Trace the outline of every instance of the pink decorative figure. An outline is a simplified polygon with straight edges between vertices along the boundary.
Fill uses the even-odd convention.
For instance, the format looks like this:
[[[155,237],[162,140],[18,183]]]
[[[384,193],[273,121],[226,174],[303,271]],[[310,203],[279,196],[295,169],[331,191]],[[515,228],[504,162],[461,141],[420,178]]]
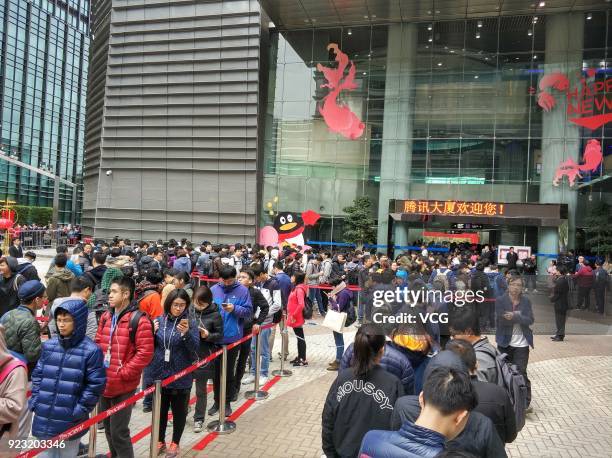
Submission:
[[[270,246],[278,246],[278,234],[274,227],[270,226],[265,226],[260,230],[259,237],[259,244],[265,247]]]
[[[330,130],[352,140],[359,138],[363,133],[365,125],[345,104],[340,104],[337,99],[340,94],[343,90],[347,90],[351,91],[357,88],[355,81],[355,75],[356,69],[354,63],[348,59],[348,56],[340,50],[337,44],[331,42],[326,49],[333,50],[338,67],[334,69],[317,64],[317,69],[322,72],[327,82],[320,87],[329,87],[330,91],[324,98],[323,105],[319,107],[319,111],[323,117]],[[344,78],[344,71],[349,64],[348,74]]]
[[[578,164],[570,158],[558,165],[553,180],[553,185],[557,187],[563,176],[567,176],[570,186],[574,186],[576,178],[581,177],[580,172],[583,171],[596,171],[602,162],[603,158],[603,154],[601,149],[601,145],[599,141],[595,139],[592,139],[587,142],[583,156],[584,163]]]
[[[559,91],[567,91],[569,88],[569,79],[563,74],[559,72],[555,72],[544,76],[539,83],[539,87],[541,91],[538,95],[538,105],[546,111],[550,111],[555,106],[556,102],[552,94],[545,91],[547,88],[551,87]]]

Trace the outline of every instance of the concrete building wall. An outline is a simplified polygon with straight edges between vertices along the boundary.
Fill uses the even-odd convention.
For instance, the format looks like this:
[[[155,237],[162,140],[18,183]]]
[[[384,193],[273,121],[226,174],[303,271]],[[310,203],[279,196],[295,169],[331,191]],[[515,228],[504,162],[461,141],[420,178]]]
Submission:
[[[258,207],[256,176],[258,134],[257,130],[261,19],[257,0],[196,1],[174,0],[153,3],[145,0],[96,0],[93,7],[102,11],[107,3],[111,7],[107,16],[94,17],[95,30],[90,70],[92,84],[98,76],[88,101],[88,115],[84,218],[84,233],[105,238],[119,234],[137,240],[162,239],[187,237],[198,242],[204,239],[221,242],[252,241],[255,235]]]

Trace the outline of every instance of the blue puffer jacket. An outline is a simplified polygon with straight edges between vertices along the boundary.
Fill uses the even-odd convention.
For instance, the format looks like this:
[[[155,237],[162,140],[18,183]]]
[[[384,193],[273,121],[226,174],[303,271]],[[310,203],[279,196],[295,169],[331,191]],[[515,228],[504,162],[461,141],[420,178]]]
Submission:
[[[245,319],[252,318],[253,308],[249,291],[246,287],[237,282],[229,286],[225,286],[222,281],[212,286],[213,301],[218,307],[220,313],[223,319],[223,324],[224,334],[220,344],[228,344],[236,341],[243,337],[243,326]],[[230,313],[226,312],[221,306],[222,303],[232,303],[235,309]]]
[[[65,310],[72,315],[74,322],[74,332],[67,338],[57,335],[43,344],[41,356],[32,374],[32,394],[29,405],[34,414],[32,429],[32,435],[40,439],[49,439],[86,420],[96,404],[105,387],[106,373],[103,363],[103,354],[96,344],[86,335],[88,308],[83,299],[64,300],[56,311]],[[83,436],[87,430],[70,438],[74,439]]]
[[[395,343],[386,341],[384,354],[379,364],[384,369],[391,374],[399,378],[404,388],[404,393],[414,393],[415,376],[413,368],[408,357],[399,349]],[[351,362],[353,357],[354,349],[353,342],[346,349],[341,360],[340,366],[341,370],[351,367]]]
[[[411,422],[407,421],[402,424],[400,431],[391,431],[373,430],[368,432],[364,437],[359,454],[360,457],[383,458],[431,458],[436,456],[444,450],[445,438],[442,434],[426,428],[418,426]]]
[[[180,257],[182,258],[178,258],[174,261],[173,268],[174,269],[178,271],[183,271],[189,274],[191,274],[192,267],[191,260],[187,257]]]
[[[189,331],[183,336],[177,331],[176,327],[181,319],[188,318],[188,309],[178,318],[165,314],[157,318],[155,321],[159,322],[159,328],[155,334],[155,349],[153,358],[150,365],[145,370],[145,380],[162,380],[190,366],[197,358],[197,352],[200,340],[197,325],[194,320],[189,319]],[[166,388],[171,389],[191,389],[193,377],[193,372],[167,385]],[[170,351],[170,362],[164,362],[165,350],[167,347]]]

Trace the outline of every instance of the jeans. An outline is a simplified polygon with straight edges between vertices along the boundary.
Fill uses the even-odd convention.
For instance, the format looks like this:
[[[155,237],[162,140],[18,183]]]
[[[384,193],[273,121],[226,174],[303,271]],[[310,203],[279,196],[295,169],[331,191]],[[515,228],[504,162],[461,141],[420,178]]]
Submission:
[[[46,449],[42,452],[38,456],[42,458],[73,458],[78,456],[79,447],[80,441],[80,437],[79,439],[69,440],[63,440],[64,448],[50,448]]]
[[[534,274],[526,274],[524,275],[525,287],[527,289],[532,289],[532,290],[536,289],[536,275]]]
[[[269,367],[270,357],[269,338],[271,333],[271,329],[264,329],[260,331],[260,336],[259,341],[261,345],[261,349],[260,372],[260,376],[264,377],[268,377],[268,373]],[[252,363],[251,370],[251,374],[255,376],[256,346],[256,339],[251,339],[252,342],[251,347],[251,351],[250,355]]]
[[[181,438],[185,427],[187,414],[188,410],[189,390],[178,390],[162,388],[160,408],[159,442],[165,443],[166,430],[167,426],[169,410],[172,409],[173,421],[173,427],[172,442],[179,444]]]
[[[103,421],[105,429],[105,433],[108,445],[110,450],[111,458],[134,458],[134,453],[131,439],[129,426],[133,405],[130,405],[107,418]],[[131,392],[122,394],[112,398],[101,397],[100,402],[100,411],[108,410],[116,405],[132,396],[135,392]]]
[[[359,322],[363,322],[365,309],[364,311],[364,308],[365,296],[362,291],[359,291],[357,295],[358,306],[357,311],[357,317],[359,321]]]
[[[311,301],[316,301],[317,305],[319,311],[322,316],[326,314],[326,309],[324,308],[322,299],[321,294],[321,289],[317,288],[312,287],[314,288],[309,288],[309,292],[308,295]]]
[[[276,333],[276,329],[277,327],[282,331],[281,325],[279,322],[278,326],[274,326],[275,327],[270,328],[269,342],[269,350],[270,360],[272,357]],[[283,341],[281,339],[282,347],[281,351],[285,359],[289,353],[288,346],[288,338]]]
[[[236,362],[239,352],[239,347],[234,347],[234,348],[227,350],[227,361],[228,365],[226,383],[226,398],[225,402],[226,406],[230,406],[230,398],[232,387],[234,386],[235,370]],[[215,405],[219,406],[220,389],[222,356],[215,359],[214,386],[214,399]]]
[[[499,347],[498,345],[498,350],[502,353],[506,353],[508,356],[508,362],[516,365],[521,374],[524,376],[527,389],[527,408],[531,402],[531,383],[527,376],[527,368],[529,356],[529,347],[514,347],[510,346],[506,347]]]
[[[344,351],[344,342],[343,335],[344,334],[333,331],[333,335],[336,348],[336,359],[339,363],[341,361]]]
[[[304,336],[304,331],[302,327],[295,327],[293,329],[297,339],[298,358],[302,360],[306,360],[306,344]]]

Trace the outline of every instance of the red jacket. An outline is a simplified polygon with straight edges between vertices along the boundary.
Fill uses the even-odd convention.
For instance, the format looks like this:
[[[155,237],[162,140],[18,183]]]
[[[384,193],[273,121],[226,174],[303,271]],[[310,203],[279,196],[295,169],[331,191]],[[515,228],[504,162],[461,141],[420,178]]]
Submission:
[[[287,308],[287,320],[286,322],[287,326],[294,328],[303,326],[305,321],[302,313],[305,303],[305,298],[308,293],[308,288],[306,284],[298,284],[290,294],[288,299]]]
[[[582,265],[578,271],[574,276],[577,281],[577,285],[580,287],[589,288],[593,286],[594,278],[593,271],[591,267],[587,265]]]
[[[133,312],[138,309],[137,303],[133,302],[124,310],[119,315],[117,324],[112,336],[112,343],[110,351],[111,357],[109,366],[106,370],[107,381],[103,396],[110,398],[133,391],[139,386],[143,370],[151,362],[154,352],[154,342],[152,325],[149,319],[143,315],[139,322],[135,337],[135,345],[130,341],[129,332],[129,322]],[[102,315],[96,335],[95,341],[102,351],[105,359],[109,345],[112,324],[113,308]]]

